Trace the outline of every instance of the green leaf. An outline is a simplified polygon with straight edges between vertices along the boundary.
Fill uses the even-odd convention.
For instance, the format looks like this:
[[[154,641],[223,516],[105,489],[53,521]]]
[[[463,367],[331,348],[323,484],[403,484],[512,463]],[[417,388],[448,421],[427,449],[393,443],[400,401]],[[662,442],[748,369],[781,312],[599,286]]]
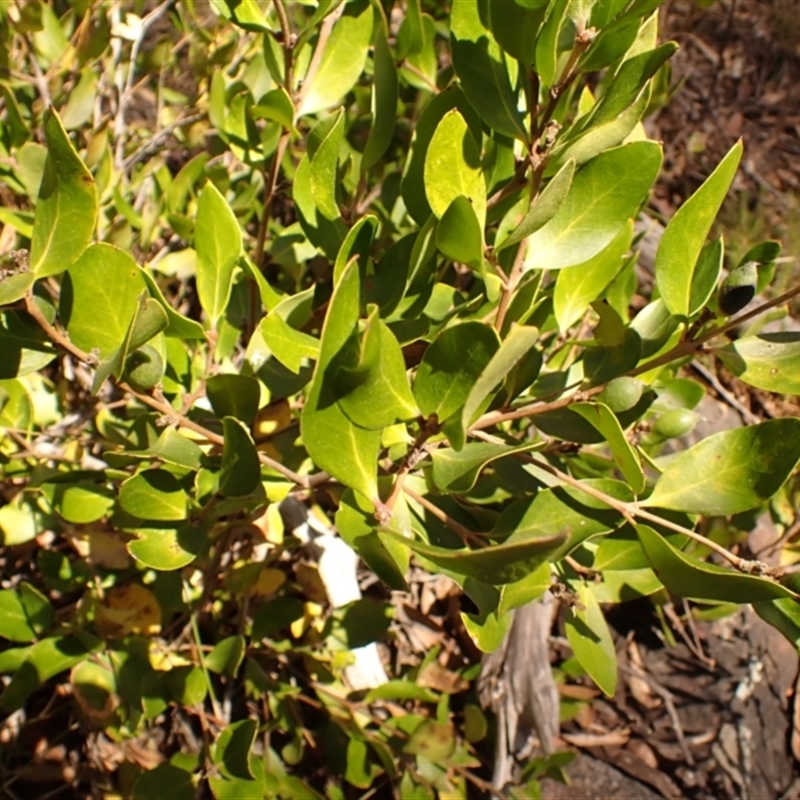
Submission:
[[[506,542],[472,550],[468,549],[456,550],[437,546],[418,540],[411,540],[389,530],[385,535],[403,543],[415,552],[442,568],[490,585],[500,585],[519,581],[547,561],[563,546],[567,539],[567,533],[560,533],[550,536],[512,536]]]
[[[452,755],[456,744],[454,733],[450,725],[430,719],[426,719],[416,728],[404,746],[403,751],[410,754],[423,757],[435,763],[444,761]]]
[[[624,522],[620,513],[574,487],[566,486],[558,486],[541,490],[533,496],[512,504],[503,511],[493,527],[492,538],[504,541],[511,537],[525,538],[554,535],[563,532],[568,533],[568,538],[553,560],[563,557],[588,538],[614,530]],[[628,486],[620,481],[609,479],[589,479],[584,482],[589,486],[625,502],[630,502],[633,498]]]
[[[756,602],[752,604],[753,609],[761,618],[781,632],[796,649],[800,649],[800,606],[796,599],[785,598],[776,600]]]
[[[649,141],[639,141],[608,150],[588,161],[575,175],[570,190],[555,216],[545,225],[529,237],[525,269],[558,269],[584,263],[607,247],[619,233],[629,219],[637,213],[660,169],[662,158],[661,146]]]
[[[414,129],[409,155],[405,163],[401,185],[401,190],[404,202],[411,216],[419,225],[423,225],[431,215],[432,211],[427,199],[424,180],[425,162],[430,143],[442,118],[448,112],[456,107],[465,120],[470,131],[476,142],[483,138],[480,120],[457,85],[453,84],[445,90],[433,96],[424,108]]]
[[[482,265],[483,243],[483,231],[470,201],[465,196],[459,196],[453,200],[444,213],[437,227],[436,234],[436,243],[439,250],[448,258],[456,262],[465,264],[476,270],[480,270]]]
[[[90,243],[97,222],[98,199],[94,180],[74,148],[57,114],[51,107],[45,111],[43,121],[47,151],[47,157],[37,203],[31,242],[30,271],[37,278],[59,274],[70,267],[81,255]]]
[[[462,87],[470,103],[490,128],[504,135],[526,141],[528,137],[517,103],[517,95],[511,82],[505,56],[491,33],[484,25],[480,13],[478,0],[461,0],[453,4],[450,19],[451,49],[454,67]]]
[[[573,605],[564,622],[567,637],[577,660],[602,691],[610,698],[615,694],[617,679],[617,660],[613,641],[606,620],[590,586],[582,582],[576,593],[576,599],[582,607]]]
[[[724,243],[722,237],[719,238],[705,245],[701,252],[693,275],[690,293],[689,316],[693,316],[703,309],[707,304],[716,287],[722,268],[724,257]]]
[[[584,316],[590,303],[599,297],[623,267],[625,255],[630,248],[633,236],[633,224],[629,221],[607,247],[599,253],[582,264],[559,272],[553,297],[554,311],[560,331],[564,332]]]
[[[233,679],[244,658],[246,642],[242,635],[235,635],[224,638],[217,643],[211,652],[204,657],[204,662],[207,669],[213,672]]]
[[[702,247],[731,184],[740,161],[743,148],[740,140],[730,150],[712,173],[695,193],[674,214],[661,238],[655,261],[655,272],[657,284],[662,298],[670,312],[676,316],[687,316],[690,312],[693,278]]]
[[[586,121],[581,127],[584,129],[616,119],[636,101],[646,84],[660,68],[678,49],[676,42],[667,42],[652,50],[638,54],[625,60],[609,84],[608,89],[593,109]]]
[[[488,7],[490,28],[496,40],[506,52],[526,66],[532,65],[535,57],[537,35],[547,12],[548,2],[532,3],[505,2],[507,0],[489,0]]]
[[[364,173],[377,163],[387,150],[392,140],[397,115],[398,83],[397,69],[382,25],[376,37],[374,52],[374,71],[372,101],[372,123],[362,158],[361,168]]]
[[[251,768],[250,757],[258,727],[257,722],[251,718],[233,724],[224,729],[217,740],[214,750],[213,761],[224,777],[252,780],[254,773]]]
[[[36,637],[36,632],[29,618],[19,593],[12,589],[0,590],[0,636],[15,642],[21,642],[25,643],[33,641]]]
[[[33,285],[36,279],[34,275],[30,272],[24,272],[8,276],[0,283],[0,306],[10,305],[22,299]]]
[[[367,214],[359,219],[349,230],[340,248],[335,260],[333,276],[335,285],[339,283],[341,276],[347,265],[354,257],[358,258],[359,273],[363,283],[365,278],[373,241],[379,222],[376,216],[372,214]]]
[[[409,385],[405,364],[400,346],[388,326],[380,319],[378,307],[373,305],[368,318],[361,344],[359,359],[355,366],[342,366],[335,376],[340,407],[353,423],[370,430],[380,430],[397,422],[412,419],[420,414]]]
[[[254,377],[238,374],[218,374],[208,378],[206,382],[206,395],[215,414],[220,418],[228,416],[236,418],[246,426],[251,429],[257,413],[260,401],[260,387],[258,382]]]
[[[472,387],[465,402],[461,417],[462,426],[466,431],[479,411],[508,374],[528,353],[533,347],[538,338],[539,332],[535,327],[514,325],[477,380]]]
[[[797,602],[797,596],[784,586],[768,579],[746,574],[705,562],[683,553],[667,542],[665,538],[648,526],[636,525],[637,533],[654,572],[670,592],[685,598],[712,600],[724,602],[751,603],[791,597]]]
[[[267,119],[276,122],[289,131],[295,131],[294,124],[294,107],[291,97],[282,85],[265,94],[251,110],[253,119]]]
[[[349,488],[342,496],[336,516],[336,525],[341,537],[361,558],[387,586],[397,591],[408,591],[408,586],[404,578],[409,566],[410,552],[407,546],[380,533],[374,514],[374,508],[371,502]],[[396,532],[401,533],[397,520],[402,516],[407,516],[407,510],[402,496],[394,506],[392,520],[387,524],[391,529],[399,528]]]
[[[440,421],[444,421],[458,411],[467,400],[473,387],[499,347],[499,339],[493,328],[481,322],[467,321],[445,329],[428,348],[418,368],[414,386],[414,394],[421,411],[426,417],[435,413]]]
[[[55,610],[46,596],[35,587],[26,581],[22,581],[19,586],[19,594],[24,611],[29,624],[37,635],[41,635],[52,626],[56,619]]]
[[[111,513],[115,503],[113,493],[103,485],[103,476],[100,482],[89,480],[79,480],[74,482],[50,481],[42,484],[42,491],[48,498],[55,511],[65,520],[74,524],[88,524],[98,521]]]
[[[534,233],[552,220],[565,200],[571,187],[575,172],[575,164],[574,160],[568,160],[559,170],[548,183],[544,190],[536,197],[523,218],[510,235],[494,247],[497,252],[521,241]]]
[[[304,359],[316,360],[319,355],[319,340],[290,326],[279,313],[273,311],[262,320],[259,327],[265,342],[276,359],[295,374],[299,374]]]
[[[0,311],[0,379],[20,377],[41,369],[55,358],[57,351],[40,326],[26,313],[9,310]]]
[[[170,571],[180,569],[192,562],[200,553],[208,541],[208,532],[212,523],[206,521],[198,525],[193,520],[187,524],[170,527],[138,526],[135,531],[138,538],[127,543],[127,549],[134,558],[146,567],[161,571]]]
[[[706,438],[670,462],[656,484],[653,492],[643,505],[710,515],[731,515],[759,506],[775,494],[795,468],[800,458],[800,419],[788,417],[768,421],[743,428],[725,431]]]
[[[191,440],[173,428],[166,428],[154,443],[150,446],[138,451],[126,451],[124,455],[128,457],[138,457],[145,460],[159,459],[164,462],[191,470],[199,469],[203,456],[202,450]]]
[[[234,268],[242,252],[242,236],[239,224],[226,200],[212,182],[208,180],[199,198],[195,231],[195,247],[197,254],[197,290],[201,306],[206,313],[212,326],[216,327],[227,306],[231,292]]]
[[[479,149],[464,119],[457,109],[452,109],[444,115],[438,125],[427,150],[424,169],[424,182],[427,199],[436,217],[441,219],[452,202],[461,195],[470,202],[482,231],[486,220],[486,187],[481,166]]]
[[[164,335],[187,340],[205,339],[205,334],[202,325],[196,321],[183,316],[174,310],[164,297],[156,281],[147,269],[142,269],[140,273],[152,298],[158,302],[167,315],[168,323]]]
[[[169,763],[159,764],[155,769],[143,772],[139,776],[134,785],[132,793],[133,800],[151,800],[156,796],[163,800],[194,800],[196,792],[192,774]]]
[[[219,484],[219,493],[227,497],[242,497],[253,493],[261,483],[260,462],[252,437],[246,427],[237,419],[231,416],[227,416],[222,419],[223,425],[224,443],[222,465]]]
[[[74,344],[87,352],[97,349],[102,360],[111,356],[122,346],[137,309],[139,297],[145,289],[142,271],[130,255],[105,242],[89,246],[78,260],[71,266],[64,279],[60,301],[60,315]]]
[[[526,452],[542,446],[538,443],[527,443],[516,447],[500,443],[482,442],[466,443],[460,451],[448,448],[438,448],[432,452],[432,479],[437,488],[446,493],[467,493],[473,488],[481,471],[493,461],[520,452]]]
[[[325,134],[312,150],[310,141],[309,152],[311,157],[310,166],[310,177],[312,194],[317,208],[327,220],[334,221],[340,217],[338,199],[338,165],[340,151],[344,136],[344,111],[340,108],[331,118],[327,119],[319,126],[324,128]]]
[[[85,660],[93,653],[101,649],[103,642],[84,633],[79,637],[72,634],[50,637],[35,644],[29,649],[25,659],[0,697],[0,708],[10,713],[22,707],[29,695],[47,680]]]
[[[180,521],[187,518],[187,500],[185,492],[177,478],[171,473],[163,469],[150,469],[142,471],[120,484],[119,503],[122,509],[138,519],[160,521]]]
[[[304,444],[315,464],[372,501],[377,499],[377,462],[380,445],[380,432],[367,430],[352,423],[342,410],[338,402],[341,398],[336,386],[335,377],[339,367],[352,365],[352,344],[359,316],[360,286],[358,266],[353,260],[344,271],[331,299],[322,332],[320,354],[309,393],[301,417],[301,430]]]
[[[800,334],[793,332],[765,333],[755,336],[743,337],[725,347],[714,351],[729,370],[747,384],[769,391],[786,394],[800,394]]]
[[[324,46],[323,54],[318,69],[304,88],[304,95],[298,111],[299,115],[312,114],[338,103],[353,86],[359,77],[364,67],[373,30],[373,8],[367,0],[357,0],[346,4],[343,14],[334,25],[330,36]]]
[[[597,402],[593,403],[573,403],[570,408],[588,420],[603,436],[610,448],[614,462],[636,495],[640,494],[645,490],[646,483],[640,458],[637,452],[629,442],[615,414],[604,403]]]
[[[293,187],[293,197],[301,226],[309,241],[316,247],[322,250],[331,261],[335,259],[347,232],[344,223],[340,218],[330,221],[318,210],[312,187],[312,170],[309,150],[300,161],[295,172]]]

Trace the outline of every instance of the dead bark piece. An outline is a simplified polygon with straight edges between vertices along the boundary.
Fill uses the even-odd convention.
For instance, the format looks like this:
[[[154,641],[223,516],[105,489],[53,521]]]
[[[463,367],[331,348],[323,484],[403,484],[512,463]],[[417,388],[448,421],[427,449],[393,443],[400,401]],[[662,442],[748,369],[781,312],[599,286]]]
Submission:
[[[484,707],[491,707],[498,719],[493,785],[499,791],[514,780],[518,764],[530,758],[536,750],[548,756],[553,752],[553,740],[559,730],[559,694],[552,676],[549,658],[549,637],[556,603],[549,591],[539,600],[516,610],[512,623],[501,645],[495,652],[484,657],[482,673],[478,683],[479,696]]]

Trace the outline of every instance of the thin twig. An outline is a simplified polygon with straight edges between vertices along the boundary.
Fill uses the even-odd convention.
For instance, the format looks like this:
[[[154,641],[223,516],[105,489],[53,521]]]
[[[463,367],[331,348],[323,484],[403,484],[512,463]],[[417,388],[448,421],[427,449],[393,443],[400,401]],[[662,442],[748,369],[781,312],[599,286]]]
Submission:
[[[715,375],[698,362],[693,361],[690,366],[703,377],[706,382],[715,390],[717,394],[746,420],[749,424],[759,424],[762,420],[745,406],[733,395],[725,389]]]
[[[483,547],[488,544],[474,532],[462,525],[440,508],[431,502],[426,498],[418,494],[406,486],[402,489],[411,499],[419,504],[440,521],[453,531],[467,543],[471,543]]]

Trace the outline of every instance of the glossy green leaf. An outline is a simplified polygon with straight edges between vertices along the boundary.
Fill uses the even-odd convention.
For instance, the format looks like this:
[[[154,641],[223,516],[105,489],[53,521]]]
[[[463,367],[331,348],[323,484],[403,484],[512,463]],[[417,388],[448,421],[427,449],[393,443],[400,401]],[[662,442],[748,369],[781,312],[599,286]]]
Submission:
[[[171,473],[159,468],[142,471],[120,484],[119,503],[122,509],[138,519],[160,521],[178,521],[186,519],[187,511],[187,500],[185,492],[178,479]]]
[[[454,733],[450,725],[430,719],[426,719],[416,728],[403,748],[404,752],[414,755],[421,756],[435,763],[441,762],[450,757],[455,748],[456,742]]]
[[[607,247],[619,233],[629,219],[637,213],[660,169],[662,158],[661,148],[652,141],[635,142],[605,151],[588,162],[576,173],[566,198],[553,218],[545,225],[529,237],[525,269],[558,269],[584,263]]]
[[[672,314],[678,316],[687,316],[690,311],[693,277],[702,248],[714,220],[731,185],[742,155],[743,147],[740,140],[731,149],[704,183],[674,214],[661,238],[655,261],[655,275],[661,297]]]
[[[800,605],[796,599],[785,598],[776,600],[756,602],[752,604],[753,609],[761,618],[781,632],[796,649],[800,649]]]
[[[510,79],[505,55],[481,19],[479,0],[460,0],[452,6],[450,21],[451,47],[454,67],[464,92],[472,105],[489,127],[501,134],[527,141],[527,137],[521,113],[518,109],[516,93]]]
[[[550,3],[545,21],[540,30],[536,40],[535,53],[535,69],[543,86],[548,87],[553,86],[558,77],[557,72],[560,34],[570,2],[560,2],[558,3]]]
[[[587,311],[589,304],[598,298],[623,267],[623,258],[630,248],[633,235],[633,224],[629,221],[606,248],[583,264],[559,272],[553,297],[555,315],[560,331],[564,332],[581,319]]]
[[[479,149],[464,119],[457,109],[452,109],[442,117],[430,142],[425,159],[424,182],[427,199],[435,215],[441,219],[452,202],[457,198],[463,196],[469,201],[482,230],[486,219],[486,187],[481,166]]]
[[[752,603],[783,598],[798,598],[789,589],[774,581],[701,561],[676,549],[662,536],[646,525],[636,525],[637,533],[654,572],[665,586],[676,595],[686,598],[712,600],[724,602]]]
[[[325,44],[323,54],[318,69],[304,88],[303,98],[298,110],[299,115],[313,114],[338,103],[357,81],[364,67],[373,30],[373,8],[367,0],[358,0],[347,4],[343,14],[335,23],[330,36]]]
[[[47,151],[47,157],[37,203],[31,242],[30,271],[38,278],[59,274],[70,267],[81,255],[90,243],[97,222],[98,200],[94,179],[76,152],[55,110],[49,108],[45,111],[43,121]]]
[[[32,629],[37,635],[41,635],[51,627],[56,620],[56,611],[46,596],[34,586],[26,581],[21,581],[19,585],[19,596],[28,622]]]
[[[574,412],[579,414],[589,421],[603,436],[610,448],[614,462],[636,495],[641,494],[644,490],[646,483],[640,458],[637,452],[627,439],[618,419],[614,413],[604,403],[596,402],[594,403],[574,403],[570,407]]]
[[[0,708],[10,713],[22,707],[29,695],[47,680],[85,660],[92,653],[101,649],[103,642],[85,633],[79,637],[73,634],[60,635],[46,638],[31,647],[21,665],[0,697]]]
[[[800,394],[800,334],[793,332],[763,333],[759,335],[740,338],[727,346],[714,351],[727,368],[747,384],[769,391],[787,394]]]
[[[397,422],[412,419],[420,414],[409,385],[405,364],[400,346],[388,326],[380,319],[378,306],[372,306],[362,339],[358,361],[354,366],[342,366],[335,376],[340,407],[353,423],[367,429],[380,430]]]
[[[126,457],[138,457],[144,460],[150,460],[156,458],[164,462],[191,470],[199,469],[204,454],[198,445],[174,428],[166,428],[152,445],[142,450],[125,452]]]
[[[60,315],[66,326],[72,342],[87,352],[98,349],[100,358],[104,359],[115,353],[123,344],[136,311],[139,297],[145,289],[142,272],[130,255],[109,244],[92,244],[70,268],[65,277],[60,302]]]
[[[505,540],[512,536],[522,538],[553,535],[563,532],[569,534],[566,542],[555,558],[562,558],[587,538],[614,530],[624,522],[621,514],[575,487],[558,486],[540,490],[530,498],[510,504],[501,514],[494,526],[492,537],[499,540]],[[587,479],[587,485],[626,503],[633,499],[630,488],[620,481],[609,479]]]
[[[528,354],[538,339],[539,331],[536,327],[514,325],[477,380],[471,388],[462,412],[462,425],[465,431],[489,398],[501,384],[510,371]]]
[[[0,379],[20,377],[41,369],[53,360],[57,354],[55,347],[38,324],[29,315],[17,311],[5,310],[0,312]]]
[[[341,537],[361,558],[387,586],[397,591],[408,591],[405,576],[409,566],[410,550],[405,544],[385,536],[380,531],[374,515],[374,506],[365,498],[349,489],[342,496],[336,516],[336,525]],[[395,505],[388,527],[402,533],[398,518],[407,517],[407,511],[402,496]]]
[[[145,566],[156,570],[167,571],[180,569],[193,561],[203,549],[208,540],[209,523],[190,523],[171,527],[161,527],[139,526],[135,531],[137,538],[127,543],[127,549],[134,558]]]
[[[329,119],[323,122],[325,134],[313,148],[309,145],[310,163],[310,177],[312,194],[317,208],[327,220],[334,221],[340,217],[338,198],[339,181],[338,176],[339,155],[344,136],[344,111],[340,109]]]
[[[237,419],[227,415],[223,420],[224,447],[219,486],[220,493],[227,497],[241,497],[253,493],[260,484],[260,461],[251,435],[245,426]]]
[[[483,231],[470,201],[465,196],[459,196],[452,201],[442,216],[436,231],[436,243],[439,250],[448,258],[458,263],[462,263],[471,267],[476,270],[480,270],[482,265],[483,241]]]
[[[340,367],[353,365],[352,344],[359,316],[360,282],[357,264],[353,261],[347,266],[331,298],[322,332],[320,353],[311,387],[301,417],[301,430],[305,446],[316,465],[371,500],[377,500],[377,462],[380,445],[380,432],[367,430],[352,423],[342,410],[338,402],[340,396],[336,387],[335,375]]]
[[[186,340],[195,340],[205,338],[205,333],[202,326],[196,321],[188,318],[176,312],[164,297],[154,278],[147,269],[143,269],[140,273],[152,298],[157,301],[167,315],[168,324],[165,330],[165,335]]]
[[[250,376],[232,373],[210,376],[206,382],[206,395],[215,414],[220,418],[228,416],[236,418],[250,429],[255,419],[260,401],[260,388],[257,380]]]
[[[527,66],[534,63],[537,35],[546,15],[548,2],[528,3],[506,2],[506,0],[489,0],[488,6],[489,26],[498,44],[511,56]]]
[[[106,487],[102,481],[98,482],[89,479],[72,482],[47,482],[42,485],[43,492],[48,498],[55,511],[65,520],[74,524],[90,524],[110,515],[115,503],[113,493]]]
[[[252,108],[251,112],[254,119],[267,119],[276,122],[289,131],[294,131],[294,106],[290,96],[282,85],[268,92],[260,99],[258,104]]]
[[[724,431],[706,438],[670,462],[658,480],[652,494],[643,504],[645,505],[710,515],[731,515],[759,506],[775,494],[795,468],[800,458],[800,419],[788,417],[733,430]]]
[[[455,550],[429,544],[417,539],[411,540],[392,532],[387,531],[386,535],[406,545],[412,550],[443,569],[492,585],[500,585],[519,581],[551,558],[567,541],[567,533],[559,533],[549,536],[514,536],[502,544],[496,544],[482,548]]]
[[[446,493],[467,493],[473,488],[481,471],[491,462],[518,452],[526,452],[541,446],[536,443],[528,443],[517,446],[487,442],[472,442],[467,444],[459,451],[448,448],[438,448],[432,452],[432,479],[437,488]]]
[[[211,671],[229,678],[233,678],[242,662],[244,657],[246,644],[244,637],[239,635],[233,635],[220,640],[211,651],[204,658],[205,667]]]
[[[421,411],[426,416],[436,413],[440,421],[444,421],[460,409],[467,400],[473,387],[499,348],[499,339],[494,329],[484,323],[468,321],[453,326],[444,330],[427,349],[418,368],[414,386],[414,394]]]
[[[153,769],[141,773],[133,787],[132,796],[133,800],[150,800],[157,796],[162,800],[194,800],[196,792],[192,773],[168,763],[163,763]]]
[[[319,355],[319,340],[307,334],[293,328],[278,314],[274,312],[267,315],[261,322],[259,327],[264,340],[272,353],[278,361],[294,373],[298,374],[305,358],[316,360]]]
[[[378,218],[373,214],[367,214],[355,222],[348,232],[338,252],[334,265],[334,284],[338,284],[342,274],[350,261],[357,256],[359,272],[362,282],[365,277],[373,240],[379,224]]]
[[[671,58],[678,49],[676,42],[667,42],[654,49],[626,59],[617,71],[606,92],[594,107],[583,127],[588,127],[616,119],[633,104],[647,83],[664,63]]]
[[[242,236],[239,224],[226,200],[212,182],[208,181],[199,198],[195,231],[195,247],[197,254],[197,290],[200,302],[212,326],[216,327],[227,306],[230,297],[233,280],[233,272],[242,250]]]
[[[613,641],[606,620],[590,586],[582,582],[576,593],[576,599],[580,605],[571,608],[564,622],[567,637],[577,660],[602,691],[609,697],[614,697],[617,680],[617,660]]]
[[[293,192],[293,197],[301,226],[309,241],[316,247],[320,248],[331,261],[335,259],[347,232],[344,223],[341,219],[329,220],[318,210],[312,187],[312,171],[309,141],[309,151],[303,157],[297,167],[292,188]]]
[[[719,238],[705,245],[700,253],[692,279],[690,294],[689,310],[688,315],[693,316],[705,308],[717,285],[722,268],[724,257],[724,243],[722,237]]]
[[[0,635],[10,641],[27,643],[33,641],[37,635],[37,630],[34,626],[33,621],[30,617],[20,592],[12,589],[0,590]],[[50,608],[51,622],[54,617],[54,611],[45,597],[45,601]],[[30,588],[30,584],[24,584]]]
[[[539,598],[550,588],[552,581],[551,567],[549,563],[545,563],[528,575],[518,581],[502,586],[500,592],[501,596],[497,612],[501,617],[513,610],[529,603]]]
[[[362,158],[361,169],[365,172],[377,163],[387,150],[392,140],[397,115],[398,83],[397,71],[392,53],[387,42],[382,26],[376,37],[374,52],[374,72],[372,96],[372,124]]]
[[[35,276],[30,272],[24,272],[8,276],[0,283],[0,306],[10,305],[22,299],[31,288],[36,280]]]
[[[403,199],[411,217],[420,225],[424,224],[432,214],[425,190],[424,174],[426,157],[430,143],[442,118],[452,109],[457,108],[476,142],[482,137],[480,118],[475,113],[458,85],[452,85],[445,90],[434,95],[424,108],[414,129],[409,155],[404,167],[401,188]]]
[[[575,164],[574,160],[568,160],[553,177],[541,193],[531,204],[527,212],[511,234],[496,245],[495,250],[499,252],[506,247],[516,244],[534,233],[552,220],[565,200],[571,187],[575,172]]]
[[[496,609],[479,614],[470,614],[462,612],[460,616],[463,624],[470,638],[477,648],[485,653],[492,653],[500,647],[511,624],[513,617],[511,613],[499,614]]]

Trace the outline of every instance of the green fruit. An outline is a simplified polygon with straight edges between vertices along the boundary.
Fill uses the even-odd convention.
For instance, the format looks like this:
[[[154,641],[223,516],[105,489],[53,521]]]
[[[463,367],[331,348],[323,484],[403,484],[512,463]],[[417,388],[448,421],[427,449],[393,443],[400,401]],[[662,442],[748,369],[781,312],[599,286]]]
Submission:
[[[621,413],[634,407],[640,399],[645,385],[639,379],[627,376],[622,376],[611,380],[596,399],[608,406],[613,413]]]
[[[147,391],[154,387],[163,378],[164,368],[163,361],[158,351],[151,346],[146,345],[130,354],[126,360],[124,378],[135,391]]]
[[[758,280],[757,264],[753,261],[749,261],[730,272],[720,287],[718,297],[718,305],[721,312],[726,315],[733,315],[745,307],[755,296]]]
[[[699,419],[699,415],[695,412],[688,409],[680,408],[668,411],[661,415],[656,421],[652,429],[655,434],[664,439],[677,438],[685,435],[692,431]]]

